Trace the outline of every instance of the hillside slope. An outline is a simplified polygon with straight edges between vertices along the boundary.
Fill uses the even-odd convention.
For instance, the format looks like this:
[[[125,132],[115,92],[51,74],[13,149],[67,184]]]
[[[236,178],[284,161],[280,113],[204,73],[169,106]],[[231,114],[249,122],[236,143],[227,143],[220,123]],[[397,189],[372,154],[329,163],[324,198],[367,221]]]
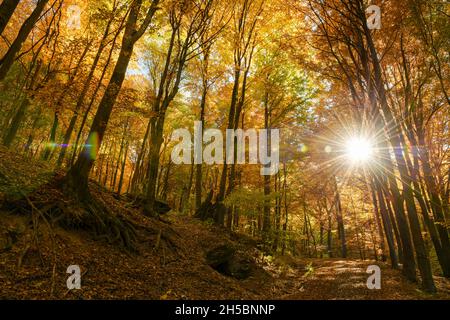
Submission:
[[[173,212],[169,213],[163,220],[148,218],[142,215],[138,208],[133,208],[128,201],[114,197],[111,193],[92,183],[91,188],[94,195],[99,198],[116,214],[121,215],[132,221],[136,228],[138,242],[136,253],[129,253],[117,246],[101,239],[97,239],[88,231],[75,228],[62,228],[56,219],[49,219],[48,225],[35,214],[27,214],[10,204],[36,192],[55,198],[54,201],[68,202],[51,186],[55,176],[45,164],[27,159],[19,155],[0,148],[0,171],[3,175],[0,181],[0,299],[437,299],[450,299],[450,285],[447,280],[436,278],[440,292],[433,296],[422,293],[415,284],[406,282],[397,270],[391,270],[387,265],[378,262],[331,259],[324,260],[287,257],[267,258],[259,251],[254,240]],[[232,247],[255,263],[249,278],[241,280],[221,274],[208,265],[205,253],[221,245]],[[382,268],[382,290],[368,290],[366,286],[367,275],[365,271],[368,265],[377,263]],[[80,290],[67,290],[66,282],[69,275],[65,272],[70,265],[80,265],[82,277]]]

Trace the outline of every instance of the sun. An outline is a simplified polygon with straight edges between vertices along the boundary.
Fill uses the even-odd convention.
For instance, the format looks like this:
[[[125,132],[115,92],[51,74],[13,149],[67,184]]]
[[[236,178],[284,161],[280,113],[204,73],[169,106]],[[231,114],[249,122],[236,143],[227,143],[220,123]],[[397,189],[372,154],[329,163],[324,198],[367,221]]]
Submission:
[[[345,154],[347,158],[353,163],[363,163],[368,162],[372,158],[373,152],[373,147],[372,143],[369,138],[361,137],[351,137],[346,141],[345,146]]]

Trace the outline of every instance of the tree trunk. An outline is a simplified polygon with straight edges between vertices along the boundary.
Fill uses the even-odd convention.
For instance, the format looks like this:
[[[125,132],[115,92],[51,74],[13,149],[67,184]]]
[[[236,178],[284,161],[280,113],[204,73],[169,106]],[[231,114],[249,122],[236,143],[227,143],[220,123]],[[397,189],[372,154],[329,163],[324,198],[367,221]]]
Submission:
[[[403,148],[399,138],[401,134],[398,127],[396,127],[394,119],[388,106],[384,84],[382,78],[382,73],[378,55],[373,42],[371,34],[367,26],[365,16],[363,17],[363,25],[373,65],[375,77],[375,85],[386,122],[395,129],[390,135],[390,141],[394,150],[394,154],[398,167],[402,181],[403,187],[403,196],[405,200],[412,237],[416,253],[419,269],[421,274],[423,287],[428,292],[436,292],[430,263],[424,243],[418,218],[411,186],[411,179],[407,172],[406,162],[402,152]]]
[[[117,194],[120,195],[121,193],[123,183],[125,168],[128,154],[129,146],[128,140],[125,147],[125,151],[121,167],[121,171],[118,185]]]
[[[46,145],[44,150],[43,159],[47,161],[50,159],[50,156],[54,150],[56,146],[56,134],[59,122],[58,111],[54,111],[54,118],[52,127],[50,133],[49,139]]]
[[[15,10],[20,0],[5,0],[1,3],[0,8],[0,35],[2,34],[9,21]]]
[[[393,236],[391,220],[388,213],[384,200],[382,191],[380,186],[376,180],[375,187],[378,198],[378,207],[380,211],[383,223],[386,238],[388,245],[392,268],[397,269],[398,267],[398,260],[395,248]],[[376,201],[375,193],[374,196],[374,201]]]
[[[287,234],[288,214],[287,192],[287,174],[286,163],[287,162],[283,161],[283,171],[284,179],[283,184],[284,204],[284,217],[285,219],[283,225],[283,235],[282,254],[284,255],[285,250],[287,243],[287,238],[288,240]]]
[[[340,194],[338,188],[337,181],[335,176],[333,176],[333,181],[336,194],[335,195],[336,221],[337,219],[338,227],[338,233],[341,244],[341,256],[344,258],[348,257],[347,256],[347,246],[345,234],[345,229],[342,211],[342,207],[340,198]]]
[[[133,52],[134,45],[149,25],[156,10],[159,0],[153,0],[144,22],[138,32],[136,28],[137,21],[141,7],[142,0],[136,0],[133,3],[127,20],[120,53],[110,80],[100,103],[92,124],[89,135],[78,159],[68,173],[67,176],[71,184],[83,195],[87,195],[88,191],[88,183],[89,173],[93,165],[102,142],[105,131],[115,102],[122,86],[130,59]]]
[[[84,82],[83,87],[79,96],[78,97],[75,108],[68,127],[64,136],[63,141],[63,149],[62,147],[57,162],[57,167],[60,167],[63,161],[73,132],[77,121],[79,113],[83,105],[91,83],[93,77],[99,61],[105,47],[105,43],[108,36],[110,27],[113,18],[109,19],[101,40],[100,39],[100,44],[95,57],[91,66],[88,76]],[[114,47],[115,40],[114,38],[113,45]],[[88,110],[85,112],[88,113]]]
[[[332,241],[332,217],[331,213],[332,207],[329,209],[325,208],[327,212],[328,223],[327,234],[327,248],[328,258],[333,258]],[[325,204],[326,206],[326,203]]]
[[[422,164],[424,180],[429,194],[430,204],[433,214],[433,216],[436,222],[430,220],[427,211],[422,210],[425,223],[428,227],[433,242],[445,277],[450,278],[450,241],[447,229],[444,223],[445,221],[445,216],[442,202],[437,190],[436,184],[434,180],[429,158],[427,150],[424,148],[419,148],[419,152]],[[422,130],[418,130],[419,145],[424,147],[425,143],[424,134]],[[436,228],[439,234],[440,244],[436,236]]]
[[[200,163],[201,164],[196,164],[195,171],[195,207],[197,211],[200,207],[202,202],[202,164]],[[207,90],[207,83],[206,85],[204,82],[202,95],[200,105],[200,118],[199,120],[201,124],[202,130],[203,133],[204,122],[204,118],[206,102]]]
[[[377,197],[376,196],[374,183],[370,183],[370,189],[372,198],[372,202],[374,207],[374,216],[379,237],[380,241],[381,242],[379,242],[382,253],[382,261],[386,261],[386,251],[384,237],[383,228],[381,224],[380,217],[380,213],[381,211],[379,206],[378,205]],[[393,237],[392,228],[390,230],[391,234],[390,236],[392,242],[390,247],[388,243],[388,245],[390,253],[391,255],[391,245],[393,249],[395,257],[397,256],[395,252],[395,246],[393,241]],[[393,260],[391,258],[391,264]]]
[[[117,40],[121,32],[120,28],[116,33],[111,45],[107,59],[97,84],[93,92],[92,96],[88,105],[84,113],[76,138],[73,148],[69,163],[70,167],[75,161],[77,154],[78,147],[84,127],[91,109],[95,101],[95,99],[102,85],[102,82],[106,75],[112,56],[114,52],[114,48]]]
[[[9,70],[14,62],[16,56],[21,49],[24,42],[27,38],[29,34],[40,17],[40,16],[49,0],[38,0],[37,4],[35,8],[31,14],[25,21],[22,25],[15,40],[13,42],[6,53],[0,61],[0,81],[4,80]]]
[[[165,117],[165,115],[161,115],[152,119],[151,118],[150,139],[151,145],[148,163],[147,174],[148,175],[147,180],[148,181],[147,186],[146,196],[145,213],[148,215],[155,215],[154,209],[155,205],[156,197],[156,190],[158,174],[160,155],[160,151],[163,140],[163,132]]]

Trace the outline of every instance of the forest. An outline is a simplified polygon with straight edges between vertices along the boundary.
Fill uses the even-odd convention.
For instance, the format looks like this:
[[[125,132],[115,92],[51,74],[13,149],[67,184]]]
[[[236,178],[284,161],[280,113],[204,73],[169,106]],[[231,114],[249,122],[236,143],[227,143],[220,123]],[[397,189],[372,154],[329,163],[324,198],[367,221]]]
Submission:
[[[450,299],[450,3],[442,0],[2,0],[0,10],[0,299],[155,299],[159,300],[202,299]],[[381,288],[369,289],[367,267],[375,265],[381,272]]]

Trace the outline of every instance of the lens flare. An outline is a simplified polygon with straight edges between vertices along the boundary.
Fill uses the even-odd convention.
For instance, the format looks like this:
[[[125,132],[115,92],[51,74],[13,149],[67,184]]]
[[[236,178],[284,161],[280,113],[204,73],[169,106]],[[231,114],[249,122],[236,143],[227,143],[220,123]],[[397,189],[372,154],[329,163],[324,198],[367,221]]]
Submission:
[[[372,144],[370,140],[364,137],[353,137],[348,139],[345,145],[345,152],[346,156],[351,162],[356,163],[360,163],[369,161],[372,157],[373,153],[373,148]]]
[[[98,147],[99,145],[98,140],[99,140],[97,132],[93,132],[89,137],[86,145],[85,145],[87,153],[86,156],[91,159],[94,160],[97,158]]]

